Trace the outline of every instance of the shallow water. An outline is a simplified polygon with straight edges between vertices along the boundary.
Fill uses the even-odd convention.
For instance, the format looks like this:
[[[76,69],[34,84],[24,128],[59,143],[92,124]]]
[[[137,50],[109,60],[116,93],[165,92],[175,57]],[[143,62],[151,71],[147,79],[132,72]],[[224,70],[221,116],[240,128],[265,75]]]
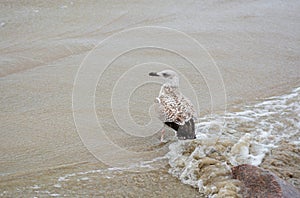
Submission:
[[[176,2],[142,1],[137,2],[97,1],[84,2],[67,0],[58,2],[14,1],[1,1],[0,6],[0,120],[0,175],[0,196],[8,197],[23,196],[112,196],[172,196],[193,197],[228,192],[231,196],[237,192],[238,183],[230,180],[227,185],[221,182],[228,176],[230,166],[247,162],[267,168],[299,187],[299,90],[300,83],[299,56],[299,1],[265,1],[197,1]],[[119,104],[126,99],[127,88],[135,86],[138,79],[141,85],[132,92],[128,105],[131,120],[142,126],[150,122],[149,109],[159,90],[157,82],[151,82],[147,75],[151,71],[160,69],[170,67],[180,72],[182,91],[199,105],[198,139],[193,142],[174,142],[172,131],[167,131],[170,142],[160,145],[158,132],[146,131],[144,137],[135,136],[134,127],[127,131],[118,126],[111,107],[113,89],[123,86],[117,110],[128,111]],[[95,139],[95,144],[104,143],[98,148],[111,159],[127,166],[113,166],[111,170],[108,162],[96,159],[81,139],[73,119],[72,98],[75,79],[83,60],[104,70],[101,57],[117,57],[106,69],[95,85],[95,111],[99,122],[110,139],[118,146],[131,153],[117,153],[105,148],[105,140]],[[173,33],[150,34],[147,30],[142,35],[137,32],[97,48],[93,56],[85,57],[99,42],[121,31],[144,26],[156,26],[178,30],[197,40],[204,47],[196,52],[190,40]],[[133,45],[133,41],[142,42],[150,39],[174,49],[181,50],[179,54],[160,48],[143,48],[130,51],[119,56],[115,50]],[[194,175],[194,166],[202,160],[203,155],[207,155],[199,170],[202,174]],[[209,75],[213,66],[217,66],[224,84],[220,84],[217,74]],[[86,131],[98,130],[93,127],[90,119],[86,119]],[[196,59],[196,68],[180,54]],[[94,112],[89,109],[79,109],[88,116]],[[197,160],[193,160],[193,148],[197,148]],[[212,184],[216,178],[219,182],[216,189]],[[105,52],[97,54],[102,49],[109,49]],[[176,161],[185,158],[185,163]],[[216,176],[210,177],[211,172],[215,172]],[[133,151],[138,154],[131,158]],[[209,169],[206,164],[214,164]],[[192,187],[200,187],[200,192]],[[226,113],[223,105],[227,105]],[[226,97],[222,94],[225,89]]]

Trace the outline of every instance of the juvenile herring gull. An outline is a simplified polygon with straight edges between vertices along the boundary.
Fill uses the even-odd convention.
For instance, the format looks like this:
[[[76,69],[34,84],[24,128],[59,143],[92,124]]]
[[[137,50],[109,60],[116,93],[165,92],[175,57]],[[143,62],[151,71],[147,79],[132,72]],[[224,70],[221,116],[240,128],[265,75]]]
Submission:
[[[164,70],[160,72],[153,72],[149,73],[149,76],[154,76],[164,78],[165,82],[162,86],[159,95],[155,101],[157,104],[157,110],[159,117],[159,119],[163,121],[165,125],[175,130],[177,134],[178,139],[195,139],[195,126],[194,121],[196,117],[195,112],[193,105],[190,100],[183,95],[179,90],[179,78],[176,72],[169,70]],[[162,131],[161,141],[163,141],[164,135],[164,130]]]

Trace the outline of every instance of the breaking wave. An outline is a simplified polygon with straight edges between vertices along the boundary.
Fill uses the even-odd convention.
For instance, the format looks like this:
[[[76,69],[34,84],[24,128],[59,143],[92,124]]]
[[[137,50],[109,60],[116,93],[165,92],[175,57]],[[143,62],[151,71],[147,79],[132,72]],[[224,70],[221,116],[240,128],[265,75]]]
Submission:
[[[178,178],[184,183],[199,189],[200,194],[206,197],[240,197],[239,192],[239,182],[231,178],[231,167],[242,164],[249,164],[259,166],[267,155],[271,155],[271,151],[279,146],[282,141],[287,141],[295,146],[299,149],[300,143],[300,87],[294,90],[289,94],[269,98],[259,103],[248,105],[242,107],[236,106],[234,112],[228,112],[222,115],[210,115],[199,119],[196,129],[197,140],[187,141],[180,141],[172,143],[169,147],[170,149],[166,156],[169,160],[170,169],[169,173]]]

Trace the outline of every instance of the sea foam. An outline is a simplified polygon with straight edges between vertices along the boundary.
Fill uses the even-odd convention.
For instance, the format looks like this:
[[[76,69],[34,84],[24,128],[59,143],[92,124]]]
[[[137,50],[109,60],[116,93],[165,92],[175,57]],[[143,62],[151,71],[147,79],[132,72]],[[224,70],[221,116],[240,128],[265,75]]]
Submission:
[[[235,180],[231,179],[231,167],[243,164],[249,164],[259,166],[262,162],[266,154],[270,154],[271,150],[279,145],[281,141],[286,141],[299,147],[300,123],[300,88],[296,88],[289,94],[269,98],[261,102],[253,104],[237,107],[240,110],[236,112],[228,112],[221,115],[209,115],[199,119],[196,129],[196,135],[197,139],[188,141],[180,141],[172,143],[169,147],[170,151],[166,156],[169,160],[170,169],[169,173],[177,177],[184,183],[199,189],[199,192],[206,197],[219,197],[224,196],[239,197],[239,183]]]

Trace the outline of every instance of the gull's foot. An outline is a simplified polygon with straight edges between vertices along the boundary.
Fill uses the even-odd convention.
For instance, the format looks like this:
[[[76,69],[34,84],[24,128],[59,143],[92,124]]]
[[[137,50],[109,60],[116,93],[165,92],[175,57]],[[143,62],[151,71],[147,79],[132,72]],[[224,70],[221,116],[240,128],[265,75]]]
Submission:
[[[165,140],[167,139],[161,138],[160,142],[163,143],[167,143],[169,141]]]

